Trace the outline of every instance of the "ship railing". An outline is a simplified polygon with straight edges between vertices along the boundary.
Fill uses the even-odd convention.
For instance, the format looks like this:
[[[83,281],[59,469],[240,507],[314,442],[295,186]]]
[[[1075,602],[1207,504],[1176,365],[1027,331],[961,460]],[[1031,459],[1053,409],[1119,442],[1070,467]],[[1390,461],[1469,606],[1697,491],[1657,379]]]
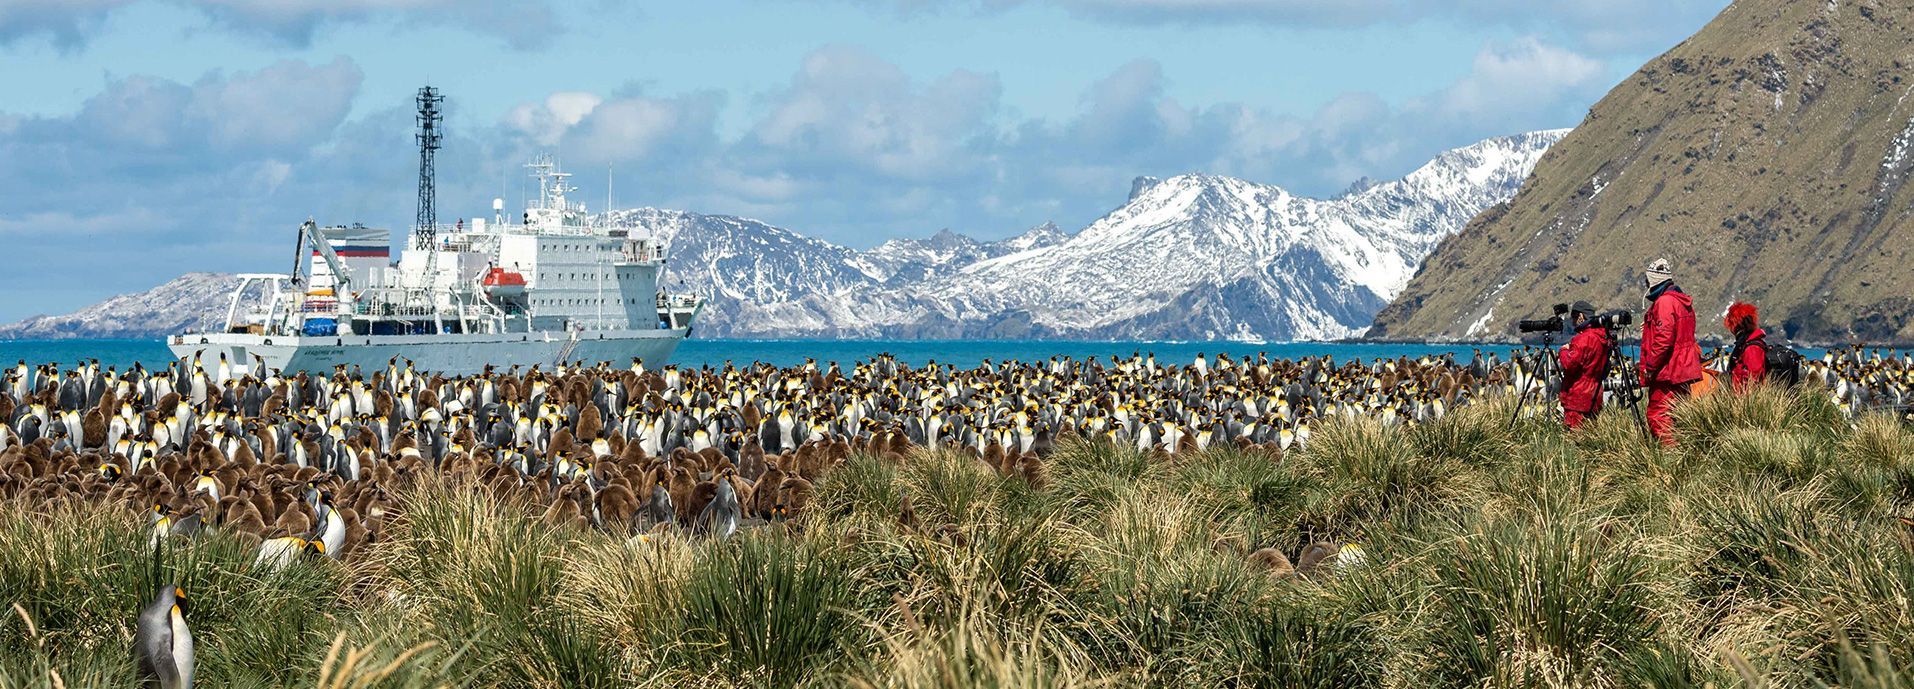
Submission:
[[[351,312],[355,315],[378,317],[436,317],[442,311],[435,302],[431,292],[420,293],[409,290],[383,289],[362,293],[353,302]]]
[[[660,293],[657,299],[657,306],[662,309],[686,309],[698,306],[701,300],[697,295],[689,294],[676,294]]]

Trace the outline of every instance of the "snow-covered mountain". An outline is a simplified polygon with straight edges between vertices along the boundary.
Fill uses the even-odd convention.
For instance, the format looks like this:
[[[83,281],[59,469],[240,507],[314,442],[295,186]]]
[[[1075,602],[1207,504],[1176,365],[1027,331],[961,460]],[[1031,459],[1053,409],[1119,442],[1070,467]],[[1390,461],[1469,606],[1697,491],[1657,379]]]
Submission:
[[[195,272],[186,274],[144,292],[116,296],[66,315],[56,316],[35,316],[12,324],[0,324],[0,339],[127,338],[157,337],[190,329],[202,331],[217,328],[224,318],[231,294],[239,282],[237,276],[230,274]]]
[[[855,261],[874,282],[809,290],[794,298],[729,304],[723,324],[706,326],[736,337],[1034,338],[1095,339],[1331,339],[1356,335],[1402,289],[1426,253],[1479,212],[1512,196],[1544,151],[1567,131],[1547,131],[1488,140],[1444,153],[1400,180],[1352,186],[1350,192],[1332,199],[1303,198],[1277,187],[1207,174],[1136,180],[1127,203],[1074,235],[1064,236],[1048,226],[991,247],[947,232],[927,240],[899,240],[862,254]],[[916,274],[892,268],[898,264],[937,266]]]
[[[618,210],[616,217],[649,228],[671,242],[665,282],[672,291],[695,291],[711,299],[696,331],[703,337],[799,338],[1261,339],[1280,340],[1330,339],[1357,335],[1403,287],[1425,255],[1477,213],[1511,197],[1545,150],[1567,132],[1547,131],[1492,139],[1444,153],[1399,181],[1359,184],[1331,200],[1297,196],[1278,187],[1207,174],[1137,179],[1125,204],[1072,235],[1047,222],[1012,238],[985,242],[946,229],[924,239],[894,239],[862,252],[750,219],[661,209]],[[0,328],[0,338],[160,335],[191,323],[173,305],[185,304],[203,320],[218,317],[233,282],[228,275],[192,274],[143,294],[115,298],[67,316],[39,317]]]

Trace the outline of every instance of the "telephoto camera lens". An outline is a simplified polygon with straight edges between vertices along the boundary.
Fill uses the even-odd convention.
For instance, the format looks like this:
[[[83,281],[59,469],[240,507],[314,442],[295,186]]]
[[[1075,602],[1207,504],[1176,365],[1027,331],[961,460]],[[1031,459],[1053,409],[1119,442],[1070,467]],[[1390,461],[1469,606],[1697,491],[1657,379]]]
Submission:
[[[1535,320],[1523,320],[1518,322],[1518,330],[1523,333],[1548,332],[1560,332],[1563,327],[1563,320],[1561,316],[1555,316],[1549,319]]]

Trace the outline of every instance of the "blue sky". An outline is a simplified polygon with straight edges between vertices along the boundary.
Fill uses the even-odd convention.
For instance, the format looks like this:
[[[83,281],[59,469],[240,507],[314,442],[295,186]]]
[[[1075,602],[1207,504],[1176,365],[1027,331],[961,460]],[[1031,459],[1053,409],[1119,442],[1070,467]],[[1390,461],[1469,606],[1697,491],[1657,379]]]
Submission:
[[[412,91],[427,80],[447,92],[449,137],[439,165],[442,219],[485,213],[494,195],[520,206],[520,163],[541,150],[559,154],[596,209],[612,169],[618,203],[748,215],[855,248],[949,228],[983,238],[1005,237],[1049,220],[1074,230],[1121,203],[1134,176],[1206,172],[1232,175],[1329,196],[1359,177],[1395,178],[1439,151],[1501,134],[1573,125],[1612,84],[1703,25],[1724,0],[716,0],[672,2],[513,0],[0,0],[0,295],[0,321],[68,310],[195,270],[284,270],[292,231],[303,218],[404,227],[413,215]]]

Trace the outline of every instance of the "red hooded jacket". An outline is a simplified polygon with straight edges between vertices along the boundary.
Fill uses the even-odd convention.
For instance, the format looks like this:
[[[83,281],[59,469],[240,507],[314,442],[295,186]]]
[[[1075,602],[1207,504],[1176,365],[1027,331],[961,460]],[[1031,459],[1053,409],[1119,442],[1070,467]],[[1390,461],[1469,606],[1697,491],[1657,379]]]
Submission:
[[[1731,381],[1734,389],[1741,390],[1766,377],[1766,354],[1765,331],[1757,327],[1747,338],[1740,343],[1731,366]]]
[[[1665,282],[1650,293],[1651,305],[1644,316],[1641,349],[1641,378],[1644,384],[1682,385],[1701,380],[1703,372],[1700,360],[1700,349],[1695,337],[1696,322],[1691,299],[1671,282]]]
[[[1599,411],[1602,405],[1601,387],[1607,368],[1609,353],[1612,343],[1604,328],[1591,325],[1580,329],[1560,353],[1559,359],[1563,372],[1564,381],[1560,394],[1561,403],[1564,409],[1590,415]]]

